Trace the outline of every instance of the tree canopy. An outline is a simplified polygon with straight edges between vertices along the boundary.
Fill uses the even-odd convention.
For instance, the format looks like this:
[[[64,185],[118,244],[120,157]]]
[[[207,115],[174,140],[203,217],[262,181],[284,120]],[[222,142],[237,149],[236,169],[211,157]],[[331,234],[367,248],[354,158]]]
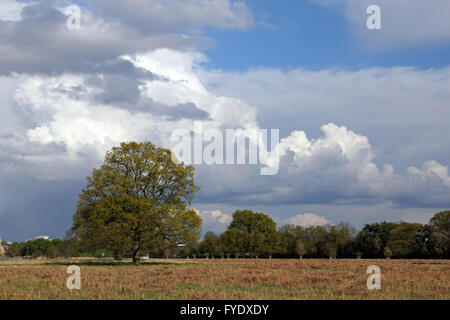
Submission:
[[[389,239],[387,246],[391,250],[393,257],[399,257],[410,258],[416,256],[420,254],[420,246],[416,239],[416,235],[422,226],[421,224],[417,223],[408,223],[404,222],[400,224],[390,232]]]
[[[276,224],[268,215],[261,213],[256,213],[250,210],[236,210],[233,215],[233,219],[227,230],[223,236],[226,248],[230,251],[237,252],[243,254],[247,254],[252,257],[263,254],[270,255],[278,249],[280,241],[280,235],[276,228]]]
[[[384,255],[384,249],[388,242],[391,231],[397,227],[397,223],[387,222],[378,223],[366,224],[357,236],[355,241],[357,249],[361,252],[364,257],[371,258],[382,258]]]
[[[198,239],[201,226],[201,218],[190,208],[195,192],[199,189],[194,183],[194,167],[172,161],[172,154],[170,150],[156,147],[150,142],[139,143],[131,142],[122,144],[106,154],[104,164],[98,169],[94,169],[91,176],[87,177],[87,185],[80,194],[77,209],[73,218],[73,231],[80,239],[83,245],[90,248],[106,248],[112,250],[117,258],[124,252],[133,252],[133,262],[139,263],[140,254],[145,250],[152,250],[156,248],[164,250],[180,244],[185,244]]]

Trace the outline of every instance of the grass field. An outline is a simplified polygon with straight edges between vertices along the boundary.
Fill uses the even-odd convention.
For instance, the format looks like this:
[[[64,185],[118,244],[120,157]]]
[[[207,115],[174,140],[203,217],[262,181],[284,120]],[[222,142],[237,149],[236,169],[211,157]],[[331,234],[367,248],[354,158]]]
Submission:
[[[138,267],[133,266],[126,262],[119,263],[109,260],[81,259],[77,260],[20,260],[0,261],[0,299],[201,299],[253,299],[257,300],[272,299],[450,299],[450,261],[440,260],[257,260],[238,259],[192,260],[151,260]],[[81,267],[81,290],[70,290],[65,286],[68,276],[66,272],[67,266],[75,263]],[[371,265],[378,265],[381,269],[381,290],[368,290],[366,284],[367,279],[366,268]]]

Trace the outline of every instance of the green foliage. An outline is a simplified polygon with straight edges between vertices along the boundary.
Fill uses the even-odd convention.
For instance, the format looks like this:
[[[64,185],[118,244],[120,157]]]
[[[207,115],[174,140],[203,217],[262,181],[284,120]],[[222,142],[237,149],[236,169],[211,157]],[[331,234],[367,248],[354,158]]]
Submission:
[[[450,258],[450,234],[449,230],[450,218],[450,211],[444,211],[435,214],[430,220],[428,224],[422,227],[416,234],[416,238],[424,256],[432,257],[445,258]]]
[[[327,245],[327,242],[330,241],[330,237],[328,236],[328,232],[326,228],[322,226],[310,226],[310,227],[303,229],[300,237],[304,239],[307,250],[307,255],[314,258],[323,257],[328,257],[329,253],[330,245]]]
[[[450,210],[446,210],[448,211],[444,211],[437,213],[430,219],[429,224],[435,232],[443,233],[448,235],[450,232]]]
[[[416,233],[421,229],[422,225],[418,223],[409,223],[403,222],[390,232],[389,239],[387,245],[392,251],[392,256],[398,258],[398,257],[407,258],[411,258],[420,255],[421,250],[419,244],[416,240]]]
[[[60,253],[58,247],[54,246],[50,246],[47,250],[45,254],[48,258],[56,258],[60,256]]]
[[[230,229],[220,235],[220,243],[221,241],[223,247],[227,251],[233,254],[239,253],[244,250],[245,244],[244,234],[242,231],[235,229]]]
[[[194,210],[188,208],[198,188],[194,183],[194,167],[173,162],[171,151],[167,149],[157,148],[150,142],[138,143],[132,142],[122,144],[106,154],[104,163],[100,169],[94,169],[91,176],[87,177],[87,186],[82,191],[76,212],[73,218],[73,231],[80,240],[82,245],[92,250],[103,248],[116,252],[133,252],[133,262],[138,263],[140,255],[144,250],[150,251],[156,248],[162,251],[175,247],[179,244],[192,242],[198,239],[201,226],[201,220]]]
[[[302,240],[298,239],[296,243],[296,251],[297,255],[301,258],[306,254],[306,248]]]
[[[337,256],[345,258],[353,258],[355,254],[355,242],[354,240],[357,234],[357,230],[350,224],[346,222],[340,222],[336,227],[337,234],[336,238]]]
[[[386,258],[390,258],[392,256],[392,252],[389,247],[385,247],[384,250],[384,255]]]
[[[292,257],[296,255],[297,255],[297,241],[300,241],[300,239],[297,240],[298,236],[298,234],[297,230],[301,227],[297,227],[294,225],[284,225],[279,229],[280,235],[280,243],[281,249],[279,253],[283,256],[288,257]],[[305,250],[306,252],[306,247]]]
[[[275,222],[268,216],[262,213],[256,213],[250,210],[237,210],[233,215],[233,220],[222,238],[224,243],[224,250],[245,255],[247,254],[251,257],[262,255],[271,255],[279,249],[280,245],[280,235],[277,231]]]
[[[20,243],[16,242],[14,242],[6,248],[6,255],[12,258],[20,256],[22,256],[22,247]]]
[[[383,222],[379,223],[366,224],[363,228],[358,234],[355,240],[356,249],[362,253],[363,257],[368,258],[381,258],[384,256],[383,253],[384,248],[389,240],[390,234],[392,230],[396,228],[398,224],[394,223]]]
[[[237,210],[233,216],[233,220],[226,232],[218,236],[211,232],[206,233],[203,239],[199,244],[195,239],[188,242],[181,248],[163,248],[156,246],[149,252],[154,256],[163,256],[206,257],[222,256],[239,258],[264,256],[269,257],[273,256],[288,258],[300,257],[315,258],[335,257],[342,258],[354,258],[361,255],[365,258],[425,258],[450,258],[450,246],[448,228],[449,211],[438,212],[426,225],[415,223],[391,223],[387,222],[367,224],[358,234],[351,224],[342,222],[335,226],[312,226],[305,228],[293,225],[282,226],[277,232],[275,223],[267,215],[247,210]],[[7,255],[11,257],[24,256],[38,257],[44,255],[50,258],[61,256],[69,257],[81,255],[94,256],[113,256],[118,259],[122,258],[119,251],[100,246],[94,250],[82,246],[82,242],[69,231],[63,240],[56,239],[52,240],[39,239],[21,243],[16,242],[6,247]],[[188,238],[185,233],[177,238]],[[179,232],[187,232],[181,226]],[[182,223],[185,227],[188,223]]]
[[[83,253],[86,253],[80,245],[80,241],[75,238],[61,240],[61,239],[48,240],[44,239],[29,240],[26,242],[15,242],[8,246],[6,254],[10,257],[35,257],[45,256],[49,258],[65,257],[67,258],[72,257],[76,257]]]
[[[208,253],[212,256],[222,256],[224,251],[223,252],[223,247],[221,242],[218,236],[211,232],[209,232],[205,234],[205,235],[202,242],[200,244],[199,248],[200,252],[204,253]]]

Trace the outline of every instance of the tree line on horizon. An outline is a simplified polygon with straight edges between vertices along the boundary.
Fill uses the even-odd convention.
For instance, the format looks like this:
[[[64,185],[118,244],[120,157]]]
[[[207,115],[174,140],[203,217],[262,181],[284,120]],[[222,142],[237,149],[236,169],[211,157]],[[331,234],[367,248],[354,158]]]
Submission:
[[[303,227],[287,225],[277,229],[276,223],[267,215],[249,210],[237,210],[233,215],[232,222],[224,233],[218,235],[208,232],[200,243],[202,219],[191,206],[195,193],[200,189],[194,182],[195,168],[177,160],[169,149],[159,148],[148,141],[140,143],[133,142],[123,143],[107,152],[102,166],[93,170],[80,194],[71,229],[64,239],[47,240],[41,239],[7,245],[7,255],[14,257],[20,256],[37,257],[44,255],[50,258],[81,256],[111,256],[120,261],[124,252],[131,255],[134,264],[139,264],[142,254],[149,254],[153,256],[218,257],[246,257],[255,258],[264,257],[291,258],[296,257],[319,258],[351,258],[355,257],[374,258],[390,257],[399,258],[449,258],[449,248],[450,210],[437,213],[427,224],[386,222],[367,224],[358,232],[348,223],[343,222],[337,225]]]
[[[427,224],[400,222],[386,222],[366,224],[358,233],[350,223],[342,222],[334,226],[330,225],[304,227],[293,225],[285,225],[277,229],[276,224],[268,215],[247,210],[237,210],[233,215],[233,219],[226,231],[218,236],[212,232],[207,232],[201,241],[192,241],[181,248],[157,248],[147,252],[153,257],[210,258],[367,258],[375,259],[384,258],[399,258],[406,259],[423,258],[446,259],[450,258],[450,240],[449,236],[450,220],[450,211],[437,212]],[[82,246],[81,241],[68,232],[63,240],[57,239],[52,240],[42,239],[30,240],[26,242],[15,242],[7,247],[7,255],[11,257],[25,256],[36,258],[44,255],[49,258],[91,256],[97,257],[114,256],[114,251],[105,248],[92,251]]]
[[[450,211],[437,212],[427,224],[400,222],[386,222],[366,224],[359,232],[350,224],[346,222],[342,222],[334,226],[330,225],[304,227],[292,225],[285,225],[278,229],[274,221],[267,215],[249,210],[238,210],[233,215],[233,219],[227,230],[219,236],[211,232],[206,233],[202,241],[188,246],[185,250],[185,255],[194,255],[200,257],[248,257],[252,258],[263,257],[286,258],[400,258],[408,259],[417,258],[432,258],[445,259],[450,257]]]

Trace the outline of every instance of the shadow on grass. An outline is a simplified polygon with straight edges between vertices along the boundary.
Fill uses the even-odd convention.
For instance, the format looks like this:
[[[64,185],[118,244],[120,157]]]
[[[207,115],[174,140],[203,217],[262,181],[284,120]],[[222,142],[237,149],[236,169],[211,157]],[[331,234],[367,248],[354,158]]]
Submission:
[[[153,261],[147,262],[142,262],[138,265],[133,264],[132,262],[114,261],[91,261],[60,261],[48,262],[44,265],[65,266],[75,265],[82,266],[134,266],[138,267],[143,266],[164,266],[190,265],[194,263],[174,262]]]

